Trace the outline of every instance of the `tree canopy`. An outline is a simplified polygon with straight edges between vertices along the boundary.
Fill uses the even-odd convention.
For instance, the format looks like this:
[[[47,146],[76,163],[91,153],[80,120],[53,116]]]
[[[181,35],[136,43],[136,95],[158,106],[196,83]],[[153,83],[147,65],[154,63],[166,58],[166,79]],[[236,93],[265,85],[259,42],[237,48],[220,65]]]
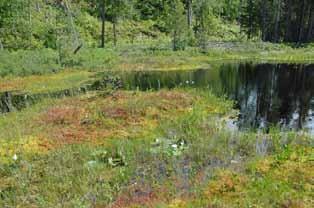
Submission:
[[[75,45],[80,45],[76,42],[82,42],[90,46],[105,46],[105,42],[117,43],[119,38],[124,40],[127,36],[133,40],[137,35],[144,34],[155,38],[154,31],[172,38],[174,45],[181,45],[195,43],[203,45],[212,37],[218,37],[224,40],[224,35],[231,25],[239,27],[238,36],[246,35],[247,39],[258,39],[271,42],[305,43],[314,41],[314,2],[310,0],[202,0],[9,0],[0,0],[0,48],[15,49],[29,49],[46,47],[56,49],[61,40],[66,36],[72,39]],[[196,38],[192,42],[191,38]]]

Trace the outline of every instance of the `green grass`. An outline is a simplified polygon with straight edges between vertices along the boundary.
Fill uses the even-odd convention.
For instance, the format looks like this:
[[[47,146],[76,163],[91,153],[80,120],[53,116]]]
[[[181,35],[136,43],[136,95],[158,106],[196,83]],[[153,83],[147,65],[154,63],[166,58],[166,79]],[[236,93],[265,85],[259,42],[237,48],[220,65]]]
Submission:
[[[58,64],[58,59],[57,52],[50,49],[40,50],[26,51],[22,50],[10,52],[11,51],[1,50],[0,53],[0,75],[2,77],[11,75],[20,76],[39,74],[44,74],[56,72],[60,70],[60,66]]]
[[[225,121],[233,117],[232,102],[216,97],[209,92],[176,89],[169,91],[163,90],[159,92],[137,92],[119,91],[109,95],[91,93],[83,96],[56,100],[46,100],[20,112],[15,112],[0,118],[0,207],[92,207],[187,207],[278,207],[282,206],[299,207],[311,207],[312,174],[313,138],[307,135],[293,132],[281,132],[274,129],[268,135],[251,132],[235,132],[226,130]],[[256,150],[256,144],[266,139],[270,145],[266,147],[265,155]],[[16,153],[17,159],[13,159]]]
[[[13,76],[2,78],[0,78],[0,92],[11,91],[29,92],[34,93],[45,93],[78,87],[82,86],[86,82],[92,78],[93,73],[86,71],[70,70],[66,70],[61,72],[52,74],[38,75],[32,75],[24,77],[19,77]]]
[[[184,51],[171,51],[167,42],[157,42],[151,41],[142,45],[132,44],[125,44],[119,45],[116,49],[112,46],[106,49],[83,49],[76,55],[68,54],[60,64],[58,55],[56,51],[45,49],[37,51],[18,51],[14,52],[0,51],[0,87],[0,92],[9,91],[19,91],[35,93],[43,93],[78,87],[87,82],[98,72],[107,71],[144,71],[153,70],[157,71],[182,70],[190,70],[200,68],[216,68],[220,63],[233,62],[243,62],[247,61],[259,63],[303,63],[308,64],[313,63],[314,59],[313,46],[309,46],[301,48],[294,48],[285,45],[253,42],[212,42],[207,51],[201,51],[197,48],[188,48]]]
[[[250,132],[229,131],[226,121],[235,117],[236,113],[232,108],[233,103],[223,97],[218,98],[210,92],[188,89],[167,90],[142,92],[135,91],[91,92],[80,96],[61,99],[44,99],[32,106],[21,111],[0,116],[0,207],[168,207],[172,208],[183,207],[311,207],[313,168],[311,164],[313,157],[313,137],[297,132],[282,132],[273,128],[269,134]],[[287,46],[261,43],[232,43],[212,44],[206,52],[195,48],[188,48],[184,51],[172,52],[169,45],[149,42],[144,45],[122,45],[117,48],[99,49],[84,49],[76,55],[69,54],[60,61],[57,52],[48,50],[7,52],[1,50],[0,59],[0,91],[18,91],[34,93],[45,93],[78,87],[97,76],[97,72],[106,71],[170,70],[183,70],[216,67],[222,62],[238,62],[242,61],[286,63],[313,63],[314,57],[312,46],[296,49]]]
[[[197,48],[193,47],[188,48],[184,51],[171,52],[171,46],[169,42],[151,41],[142,45],[136,43],[132,44],[122,44],[115,48],[111,46],[105,49],[89,48],[83,48],[79,53],[75,55],[70,52],[63,54],[61,59],[56,51],[45,49],[34,51],[18,51],[14,52],[0,51],[0,76],[20,76],[49,74],[57,72],[64,69],[72,68],[87,71],[120,70],[179,70],[192,69],[200,67],[207,67],[210,63],[220,61],[243,61],[270,62],[313,63],[314,59],[313,46],[309,45],[302,48],[295,48],[285,45],[254,42],[228,42],[216,43],[218,42],[209,43],[207,51],[201,51]]]

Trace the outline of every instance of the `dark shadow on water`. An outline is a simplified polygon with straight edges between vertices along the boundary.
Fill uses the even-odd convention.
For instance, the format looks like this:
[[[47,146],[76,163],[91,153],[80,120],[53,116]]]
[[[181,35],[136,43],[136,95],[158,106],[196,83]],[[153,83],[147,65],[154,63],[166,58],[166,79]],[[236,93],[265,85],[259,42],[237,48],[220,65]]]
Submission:
[[[240,111],[238,124],[240,128],[266,128],[273,125],[279,125],[284,128],[289,129],[307,129],[314,133],[314,65],[284,64],[256,64],[246,63],[242,64],[224,64],[217,68],[211,69],[200,69],[192,71],[145,72],[120,73],[125,89],[154,90],[165,88],[171,89],[177,87],[183,87],[206,88],[211,89],[216,95],[226,95],[231,99],[235,100],[236,106]]]

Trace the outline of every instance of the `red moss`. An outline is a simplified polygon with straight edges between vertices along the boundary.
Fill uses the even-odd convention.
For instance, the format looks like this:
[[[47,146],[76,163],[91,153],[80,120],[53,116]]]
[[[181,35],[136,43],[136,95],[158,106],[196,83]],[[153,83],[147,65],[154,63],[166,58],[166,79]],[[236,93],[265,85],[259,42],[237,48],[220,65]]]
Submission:
[[[67,125],[79,122],[82,114],[82,109],[77,108],[73,107],[64,106],[62,107],[59,106],[59,107],[50,108],[41,118],[43,122],[47,124],[62,125]]]
[[[136,206],[147,207],[154,207],[154,204],[158,201],[158,197],[156,193],[153,192],[153,191],[146,187],[140,187],[136,186],[127,191],[127,193],[124,193],[118,197],[111,207],[114,208],[120,208]]]
[[[281,208],[301,208],[305,207],[305,206],[302,201],[287,200],[282,203],[280,205]]]
[[[125,120],[129,118],[130,116],[129,114],[125,109],[121,108],[117,107],[119,108],[111,108],[103,109],[103,114],[108,117],[115,119],[125,119]]]
[[[176,110],[185,108],[192,104],[193,97],[185,93],[177,92],[165,92],[165,91],[150,93],[142,93],[136,94],[127,92],[119,91],[108,97],[104,98],[95,96],[91,98],[84,99],[76,98],[71,98],[60,101],[62,103],[43,112],[39,117],[39,122],[42,127],[44,137],[52,140],[57,143],[66,144],[79,143],[87,141],[97,142],[102,139],[123,134],[128,131],[130,127],[142,127],[142,123],[157,121],[166,116],[171,116],[171,112],[176,112]],[[103,116],[100,119],[99,115]]]

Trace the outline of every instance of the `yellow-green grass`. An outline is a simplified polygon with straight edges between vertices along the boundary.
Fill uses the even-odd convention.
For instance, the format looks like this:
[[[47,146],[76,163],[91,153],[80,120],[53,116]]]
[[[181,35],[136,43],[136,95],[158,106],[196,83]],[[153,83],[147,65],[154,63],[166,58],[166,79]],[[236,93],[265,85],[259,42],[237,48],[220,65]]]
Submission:
[[[309,49],[289,49],[282,49],[277,51],[273,50],[267,51],[258,50],[248,51],[233,51],[213,49],[204,54],[200,53],[194,49],[190,49],[186,51],[176,52],[169,51],[163,52],[146,53],[140,52],[140,54],[128,54],[117,57],[113,64],[106,65],[106,64],[98,66],[97,68],[91,69],[87,66],[85,68],[75,69],[66,69],[53,74],[50,73],[46,74],[21,77],[11,75],[0,79],[0,92],[9,91],[20,91],[36,93],[41,93],[55,91],[77,87],[88,81],[94,74],[94,72],[103,71],[145,71],[154,70],[158,71],[181,70],[191,70],[201,68],[211,68],[219,66],[219,64],[227,62],[236,63],[248,61],[253,62],[294,63],[304,63],[308,64],[314,62],[314,52]]]
[[[1,76],[27,76],[35,74],[50,74],[56,71],[65,70],[71,68],[79,69],[83,71],[101,71],[108,70],[113,71],[126,70],[130,71],[137,70],[188,70],[207,67],[212,64],[218,62],[234,61],[235,62],[245,61],[281,63],[303,63],[308,64],[314,62],[314,53],[313,46],[309,46],[302,48],[295,48],[284,45],[246,42],[242,43],[230,43],[226,42],[220,47],[215,45],[203,51],[196,47],[189,47],[182,51],[172,51],[170,47],[162,43],[160,47],[148,44],[140,45],[135,45],[129,44],[116,47],[109,47],[105,49],[93,48],[84,48],[78,54],[67,57],[69,63],[61,65],[56,63],[57,58],[57,53],[55,52],[47,58],[52,64],[45,65],[36,59],[33,63],[28,60],[31,58],[21,59],[11,56],[11,52],[6,52],[7,55],[2,57],[6,64],[0,67],[0,72]],[[24,54],[28,57],[40,53],[41,55],[50,54],[51,50],[43,51],[19,51],[19,53]],[[228,49],[228,44],[234,45]]]
[[[160,71],[179,70],[190,70],[200,68],[207,68],[218,65],[219,63],[232,62],[236,63],[249,61],[258,63],[262,62],[277,63],[304,63],[308,64],[314,62],[314,54],[313,50],[307,49],[290,49],[269,50],[269,51],[258,50],[238,51],[213,49],[209,49],[206,53],[200,53],[196,50],[192,49],[185,51],[174,52],[170,51],[162,52],[155,52],[151,54],[133,54],[120,56],[114,65],[111,65],[108,69],[105,65],[102,70],[125,71],[143,71],[156,70]]]
[[[1,152],[9,151],[5,160],[10,159],[13,155],[21,151],[17,148],[21,146],[24,151],[23,145],[33,143],[37,145],[49,148],[66,144],[70,144],[90,142],[97,144],[102,144],[106,143],[107,139],[114,138],[118,139],[125,138],[132,138],[145,137],[150,135],[158,125],[161,120],[168,120],[174,119],[180,115],[190,111],[195,103],[202,102],[207,105],[207,112],[214,114],[227,111],[231,105],[227,103],[218,105],[220,103],[220,99],[214,97],[210,100],[202,100],[200,96],[181,90],[168,91],[164,90],[159,92],[136,92],[120,91],[108,96],[100,94],[90,93],[82,96],[62,99],[47,99],[31,107],[18,112],[14,112],[0,116],[0,139],[2,146]],[[12,150],[16,148],[16,153]]]
[[[244,166],[244,171],[238,171],[230,169],[217,169],[214,174],[213,178],[207,183],[202,185],[197,194],[193,194],[189,196],[177,197],[167,202],[155,202],[154,207],[172,207],[179,208],[202,207],[228,207],[232,208],[253,207],[279,207],[302,208],[308,208],[312,207],[313,189],[313,148],[300,146],[295,146],[283,150],[276,154],[252,161]]]
[[[92,92],[81,96],[55,100],[48,99],[21,111],[7,114],[0,118],[0,207],[7,207],[157,207],[274,207],[278,206],[303,207],[311,207],[311,189],[313,148],[311,148],[311,137],[298,133],[283,133],[273,130],[267,135],[261,133],[229,131],[224,121],[233,113],[232,102],[216,97],[208,92],[175,89],[155,92],[118,91],[110,95]],[[256,154],[255,144],[265,139],[272,144],[265,156]]]
[[[88,192],[100,188],[97,204],[104,206],[114,199],[123,183],[128,181],[127,172],[133,171],[133,163],[128,167],[115,169],[106,165],[101,158],[99,167],[89,167],[89,162],[101,157],[96,153],[105,149],[114,151],[118,146],[132,152],[139,148],[138,152],[144,150],[142,145],[148,144],[161,134],[159,127],[167,122],[175,121],[194,111],[196,106],[206,106],[203,111],[213,115],[224,114],[229,111],[231,104],[212,95],[207,95],[209,99],[205,99],[194,91],[172,90],[174,91],[146,92],[137,92],[119,91],[107,97],[100,93],[91,93],[78,97],[66,98],[57,100],[53,99],[47,99],[31,107],[18,112],[13,112],[0,117],[0,193],[1,197],[0,206],[34,207],[39,206],[49,207],[62,205],[63,197],[71,197],[64,205],[65,207],[80,206],[86,207],[91,202],[78,199]],[[99,180],[107,182],[99,187],[91,185]],[[136,156],[130,153],[130,157]],[[127,174],[124,178],[121,174]]]
[[[75,87],[80,87],[84,82],[88,81],[93,73],[87,71],[81,70],[67,70],[53,74],[39,75],[34,75],[23,77],[16,77],[12,76],[3,78],[0,78],[0,92],[11,91],[29,92],[34,93],[44,93],[61,90],[68,89]]]

